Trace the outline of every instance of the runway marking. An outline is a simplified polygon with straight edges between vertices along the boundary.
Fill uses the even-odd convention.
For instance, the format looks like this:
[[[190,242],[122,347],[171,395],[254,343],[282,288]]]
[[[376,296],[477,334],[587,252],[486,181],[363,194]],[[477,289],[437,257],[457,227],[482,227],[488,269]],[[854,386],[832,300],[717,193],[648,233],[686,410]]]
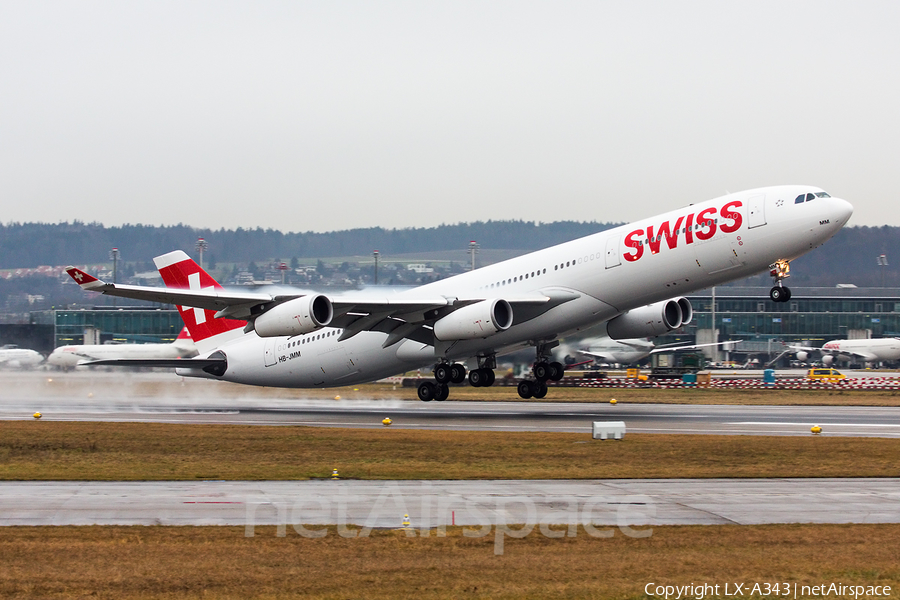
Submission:
[[[810,421],[805,423],[793,422],[729,422],[728,425],[772,425],[795,426],[810,426],[814,425],[827,426],[852,427],[889,427],[900,428],[900,424],[880,424],[858,423],[834,423],[817,421],[815,422]]]

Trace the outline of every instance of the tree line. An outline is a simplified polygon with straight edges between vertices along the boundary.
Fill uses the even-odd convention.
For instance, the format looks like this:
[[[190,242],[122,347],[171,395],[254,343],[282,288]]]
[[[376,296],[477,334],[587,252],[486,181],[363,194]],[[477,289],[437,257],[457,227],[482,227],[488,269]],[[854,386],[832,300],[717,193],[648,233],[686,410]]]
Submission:
[[[31,268],[48,265],[109,263],[111,248],[120,248],[120,260],[142,269],[153,269],[151,258],[179,248],[196,257],[195,245],[201,236],[209,242],[207,262],[244,263],[277,259],[370,256],[375,249],[383,256],[465,249],[473,239],[484,249],[513,250],[522,253],[540,249],[610,228],[615,224],[568,221],[549,223],[510,220],[453,224],[427,228],[386,229],[378,227],[329,232],[286,233],[271,229],[200,229],[183,225],[165,226],[131,225],[108,227],[98,223],[18,223],[0,224],[0,268]],[[832,286],[839,283],[852,283],[859,286],[900,287],[897,266],[900,262],[900,228],[886,225],[878,227],[845,227],[829,242],[792,263],[791,286]],[[745,283],[767,285],[768,277],[762,274]],[[878,266],[876,256],[887,255],[888,267]]]

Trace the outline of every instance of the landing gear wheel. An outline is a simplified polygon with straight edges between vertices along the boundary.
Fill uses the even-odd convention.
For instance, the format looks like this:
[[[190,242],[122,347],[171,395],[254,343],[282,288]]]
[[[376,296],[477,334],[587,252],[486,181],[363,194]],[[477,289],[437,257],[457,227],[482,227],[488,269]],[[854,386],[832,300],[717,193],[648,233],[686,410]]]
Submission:
[[[451,381],[451,365],[444,363],[442,363],[435,366],[434,373],[435,380],[439,384],[445,384]]]
[[[557,362],[551,362],[549,366],[550,366],[550,380],[555,381],[559,381],[563,378],[565,371],[565,367],[561,363]]]
[[[445,401],[449,396],[449,389],[448,385],[444,384],[436,384],[435,389],[434,400],[439,401]]]
[[[787,302],[791,297],[791,293],[789,288],[781,286],[774,286],[769,293],[770,299],[774,302],[778,303]]]
[[[552,372],[549,363],[542,361],[535,364],[533,368],[533,372],[535,377],[537,381],[545,381],[550,378]]]
[[[465,380],[466,376],[466,370],[464,366],[460,364],[453,364],[450,368],[450,381],[453,383],[461,383]]]
[[[523,399],[530,399],[534,394],[533,386],[532,381],[524,380],[518,383],[517,389],[519,396]]]
[[[418,387],[417,394],[419,399],[426,402],[430,401],[434,399],[436,394],[436,387],[434,383],[428,382],[422,382]]]
[[[484,374],[484,370],[480,369],[472,369],[469,373],[469,384],[473,387],[480,387],[484,385],[485,378]]]
[[[532,393],[534,398],[541,399],[547,395],[548,391],[548,387],[545,381],[536,381],[532,386]]]
[[[489,387],[493,385],[495,381],[495,374],[493,369],[484,369],[486,377],[484,387]]]

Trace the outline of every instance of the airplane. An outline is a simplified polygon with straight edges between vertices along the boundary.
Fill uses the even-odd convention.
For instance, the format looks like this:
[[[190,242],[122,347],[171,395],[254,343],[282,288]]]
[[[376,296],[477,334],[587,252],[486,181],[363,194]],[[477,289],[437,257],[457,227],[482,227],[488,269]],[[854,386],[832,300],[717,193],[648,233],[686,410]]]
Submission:
[[[647,338],[637,338],[616,340],[607,336],[587,339],[580,344],[584,349],[577,350],[580,354],[584,354],[602,362],[625,364],[633,364],[653,354],[700,348],[703,347],[737,343],[739,340],[701,344],[676,344],[660,346],[656,346],[654,342]],[[682,325],[687,324],[684,320]]]
[[[35,350],[21,348],[12,344],[8,344],[0,347],[0,367],[19,368],[23,367],[28,368],[38,365],[44,361],[44,356]]]
[[[94,361],[108,359],[186,359],[197,355],[198,351],[194,345],[187,327],[184,327],[174,342],[167,344],[150,343],[146,344],[112,344],[70,345],[57,347],[47,358],[47,364],[59,368],[67,370]]]
[[[547,394],[547,380],[560,380],[565,368],[551,356],[560,339],[605,322],[608,334],[617,339],[656,336],[679,327],[693,315],[689,302],[681,295],[770,270],[775,280],[769,299],[785,303],[791,292],[783,283],[789,262],[824,243],[846,224],[853,212],[852,205],[815,187],[794,185],[760,188],[719,197],[397,293],[380,288],[333,296],[316,293],[276,294],[226,290],[184,253],[177,250],[153,259],[167,287],[159,288],[106,283],[73,266],[66,270],[83,289],[108,295],[177,305],[200,353],[191,360],[100,361],[93,364],[153,364],[175,368],[177,374],[263,386],[323,388],[358,384],[433,365],[434,381],[423,381],[416,390],[421,401],[447,400],[450,383],[462,383],[467,376],[472,387],[492,385],[497,356],[532,346],[536,355],[530,378],[518,382],[518,396],[542,398]]]
[[[821,362],[828,367],[836,360],[850,361],[854,359],[869,363],[892,361],[900,360],[900,339],[893,337],[889,338],[865,339],[849,339],[833,340],[826,343],[820,348],[795,345],[789,345],[785,352],[795,352],[797,359],[802,362],[806,361],[811,354],[822,353]]]

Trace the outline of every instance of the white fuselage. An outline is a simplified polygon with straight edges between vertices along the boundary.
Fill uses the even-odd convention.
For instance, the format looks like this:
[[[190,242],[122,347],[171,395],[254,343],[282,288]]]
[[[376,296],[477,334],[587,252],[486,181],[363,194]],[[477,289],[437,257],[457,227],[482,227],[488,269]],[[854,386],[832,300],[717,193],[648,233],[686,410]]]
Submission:
[[[603,322],[632,309],[759,273],[778,260],[791,260],[826,242],[846,223],[853,211],[847,201],[826,197],[795,204],[798,194],[819,190],[808,186],[779,186],[733,194],[615,228],[396,294],[396,298],[420,296],[458,298],[517,298],[558,293],[576,298],[562,303],[533,318],[515,323],[508,329],[482,339],[467,340],[433,346],[407,339],[383,349],[388,334],[366,330],[340,342],[339,329],[325,328],[309,334],[289,337],[261,338],[254,333],[242,334],[218,348],[227,356],[228,369],[220,379],[250,384],[287,387],[321,387],[357,384],[433,364],[439,360],[463,361],[479,355],[500,354],[574,333]],[[178,369],[179,374],[196,375],[197,371]]]
[[[586,340],[581,344],[586,347],[585,354],[600,362],[626,364],[632,364],[647,358],[655,348],[655,344],[647,339],[631,339],[617,340],[607,337]]]
[[[900,338],[890,338],[868,339],[856,339],[834,340],[826,343],[821,351],[832,354],[840,358],[850,360],[859,359],[869,363],[873,362],[892,361],[900,360]]]
[[[35,350],[20,348],[4,348],[0,350],[0,367],[15,368],[28,368],[38,365],[44,361],[44,356]]]
[[[197,354],[191,342],[184,344],[179,343],[165,344],[109,344],[87,345],[69,345],[56,348],[47,358],[47,363],[53,366],[66,369],[75,367],[82,363],[96,360],[113,359],[134,359],[187,358]]]

